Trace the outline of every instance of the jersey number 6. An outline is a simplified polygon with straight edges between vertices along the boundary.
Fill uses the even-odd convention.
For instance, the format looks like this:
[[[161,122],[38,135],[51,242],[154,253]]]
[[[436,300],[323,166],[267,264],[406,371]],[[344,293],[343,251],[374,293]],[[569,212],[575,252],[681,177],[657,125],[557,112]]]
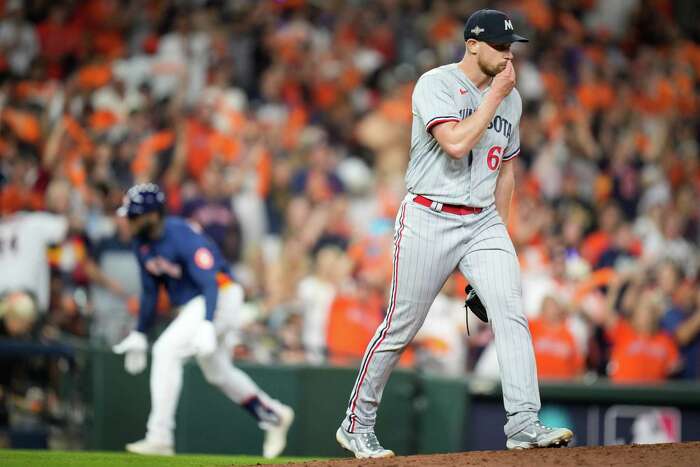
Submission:
[[[502,153],[502,147],[498,146],[494,146],[489,149],[486,160],[487,161],[487,165],[490,170],[495,171],[499,166],[501,160],[500,157]]]

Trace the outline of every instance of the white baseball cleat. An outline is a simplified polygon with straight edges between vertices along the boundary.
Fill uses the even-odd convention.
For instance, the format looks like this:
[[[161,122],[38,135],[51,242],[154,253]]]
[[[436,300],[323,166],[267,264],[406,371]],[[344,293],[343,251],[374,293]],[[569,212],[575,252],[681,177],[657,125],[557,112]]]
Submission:
[[[393,451],[383,448],[380,444],[374,432],[360,433],[350,433],[339,427],[336,433],[336,439],[343,448],[353,453],[357,459],[376,458],[385,458],[395,456]]]
[[[538,420],[529,426],[507,439],[506,446],[508,450],[519,449],[542,448],[555,447],[566,447],[573,437],[573,432],[566,428],[555,428],[547,427]]]
[[[128,452],[145,455],[152,455],[173,456],[175,453],[172,445],[155,443],[146,439],[143,439],[126,445],[126,449]]]
[[[277,457],[281,454],[286,446],[287,440],[287,434],[289,429],[293,422],[295,415],[294,410],[290,407],[280,403],[274,405],[275,412],[279,418],[279,422],[274,425],[269,425],[265,427],[265,438],[263,444],[263,457],[270,459]]]

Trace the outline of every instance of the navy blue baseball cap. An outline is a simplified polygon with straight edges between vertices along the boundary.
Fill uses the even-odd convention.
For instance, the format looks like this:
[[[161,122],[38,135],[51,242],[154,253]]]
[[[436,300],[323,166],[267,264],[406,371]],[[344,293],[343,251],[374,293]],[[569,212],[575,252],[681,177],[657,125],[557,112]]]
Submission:
[[[469,17],[465,25],[464,34],[464,40],[473,39],[492,44],[502,44],[516,42],[528,42],[528,39],[515,33],[512,21],[506,14],[497,10],[483,9],[475,12]]]
[[[153,183],[144,183],[133,186],[129,189],[124,197],[123,203],[117,210],[117,215],[124,217],[133,218],[151,212],[163,212],[165,207],[165,195],[158,185]]]

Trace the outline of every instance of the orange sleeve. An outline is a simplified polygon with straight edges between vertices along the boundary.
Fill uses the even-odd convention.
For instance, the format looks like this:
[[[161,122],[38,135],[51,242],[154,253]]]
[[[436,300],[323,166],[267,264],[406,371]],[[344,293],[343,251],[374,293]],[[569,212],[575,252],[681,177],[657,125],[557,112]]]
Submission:
[[[131,164],[132,173],[140,175],[146,173],[151,167],[152,161],[154,154],[165,149],[174,143],[175,136],[173,132],[169,131],[163,131],[152,135],[143,140],[137,149],[137,153]]]
[[[610,244],[610,240],[607,234],[600,232],[595,232],[584,238],[581,248],[581,255],[593,266],[597,263],[600,256]]]
[[[28,112],[20,111],[10,108],[8,108],[2,112],[2,120],[11,128],[18,138],[31,143],[37,143],[41,136],[41,132],[39,120],[35,116]]]
[[[91,65],[87,65],[78,71],[78,84],[85,89],[96,89],[107,84],[111,78],[111,68],[105,64],[95,64]]]
[[[354,243],[349,246],[347,253],[350,259],[354,262],[356,266],[362,261],[364,257],[364,253],[366,245],[366,242],[361,240]]]
[[[606,331],[606,336],[609,341],[614,344],[618,344],[633,332],[629,324],[622,318],[618,318],[614,326]]]
[[[151,156],[154,152],[153,147],[153,140],[156,136],[149,136],[140,143],[135,156],[131,164],[131,171],[135,174],[139,175],[145,173],[149,169]]]
[[[265,197],[269,192],[271,186],[272,172],[272,158],[267,150],[263,150],[257,162],[256,167],[258,178],[257,191],[261,197]]]
[[[67,134],[68,133],[78,146],[80,155],[90,154],[92,150],[92,143],[87,134],[77,121],[73,117],[67,116],[63,118],[66,129]]]

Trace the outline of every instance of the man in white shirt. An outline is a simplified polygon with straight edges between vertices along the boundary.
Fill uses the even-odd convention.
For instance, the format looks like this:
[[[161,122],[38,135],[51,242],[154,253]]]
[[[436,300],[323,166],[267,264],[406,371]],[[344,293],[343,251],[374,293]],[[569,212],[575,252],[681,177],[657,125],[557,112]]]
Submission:
[[[68,232],[68,221],[65,215],[69,207],[70,187],[65,180],[55,180],[49,184],[46,193],[46,206],[52,212],[20,212],[0,218],[0,290],[0,296],[16,291],[24,291],[33,295],[40,313],[46,312],[49,304],[49,290],[50,272],[47,255],[47,246],[61,242]]]

